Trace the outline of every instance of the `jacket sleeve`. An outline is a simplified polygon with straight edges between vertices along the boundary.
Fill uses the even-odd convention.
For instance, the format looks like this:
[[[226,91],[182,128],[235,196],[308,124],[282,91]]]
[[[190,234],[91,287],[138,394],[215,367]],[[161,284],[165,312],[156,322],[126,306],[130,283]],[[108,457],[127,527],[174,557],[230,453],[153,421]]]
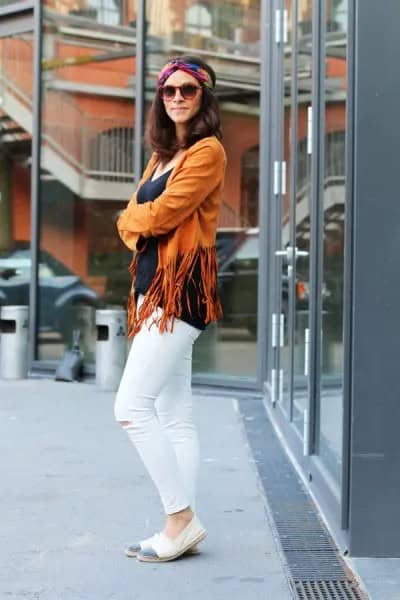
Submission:
[[[123,216],[123,212],[119,218],[117,222],[117,226],[119,235],[121,239],[126,246],[133,251],[137,251],[137,247],[136,247],[140,234],[121,228],[121,220]]]
[[[226,159],[222,147],[209,143],[195,149],[189,154],[171,182],[162,194],[152,202],[148,202],[144,204],[130,203],[122,215],[118,224],[121,236],[122,231],[133,233],[138,237],[140,233],[144,237],[156,237],[167,233],[174,229],[196,210],[208,195],[221,183],[224,173]]]
[[[120,226],[125,220],[127,210],[129,209],[131,205],[136,205],[137,192],[143,183],[150,175],[153,167],[156,161],[155,155],[153,154],[146,166],[146,167],[134,193],[126,207],[117,220],[117,227],[119,235],[121,239],[127,247],[133,251],[143,252],[144,246],[141,234],[138,232],[134,232]]]

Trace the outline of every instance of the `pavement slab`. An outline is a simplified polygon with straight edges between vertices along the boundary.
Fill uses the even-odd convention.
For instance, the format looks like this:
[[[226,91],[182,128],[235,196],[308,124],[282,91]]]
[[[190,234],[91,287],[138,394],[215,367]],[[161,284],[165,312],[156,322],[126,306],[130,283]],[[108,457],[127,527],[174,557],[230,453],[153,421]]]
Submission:
[[[400,600],[400,558],[366,558],[352,557],[349,561],[351,567],[356,570],[368,595],[370,600]]]
[[[234,398],[195,394],[195,417],[198,424],[202,452],[197,511],[209,532],[198,556],[187,556],[171,563],[145,564],[125,557],[123,551],[126,544],[148,536],[159,530],[163,522],[162,507],[155,489],[127,436],[114,421],[113,408],[114,394],[97,390],[93,383],[62,383],[42,378],[14,382],[0,381],[0,442],[1,458],[0,598],[36,600],[150,600],[158,598],[223,600],[288,600],[292,598],[285,564],[266,510],[266,502],[247,443]]]

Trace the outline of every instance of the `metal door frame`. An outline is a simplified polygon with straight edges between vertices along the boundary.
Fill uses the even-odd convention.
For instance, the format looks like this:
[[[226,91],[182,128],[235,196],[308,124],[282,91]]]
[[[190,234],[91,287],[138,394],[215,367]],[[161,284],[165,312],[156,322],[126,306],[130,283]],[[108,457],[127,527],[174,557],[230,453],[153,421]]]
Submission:
[[[350,467],[351,384],[350,373],[352,324],[351,320],[352,226],[352,207],[353,201],[352,178],[354,110],[353,106],[354,86],[354,34],[355,0],[350,0],[348,8],[347,53],[346,144],[346,228],[344,284],[344,328],[343,333],[344,349],[343,416],[342,479],[340,491],[333,489],[323,465],[316,453],[319,428],[320,370],[321,332],[321,290],[323,271],[323,249],[321,245],[323,210],[318,204],[323,187],[325,138],[324,133],[325,106],[324,90],[325,62],[320,58],[325,56],[325,32],[326,10],[325,3],[316,3],[313,13],[312,68],[312,102],[313,111],[311,193],[310,219],[313,224],[310,233],[310,325],[311,332],[309,354],[309,422],[307,440],[307,454],[303,455],[303,440],[278,405],[275,409],[266,397],[266,408],[282,433],[285,444],[294,455],[303,477],[312,482],[317,499],[327,513],[337,541],[342,548],[346,550],[348,543],[348,527]],[[271,346],[271,320],[273,304],[272,281],[277,222],[273,202],[272,184],[268,190],[268,205],[272,205],[268,212],[267,229],[269,233],[267,262],[269,266],[267,287],[269,288],[267,311],[268,335],[267,355],[263,369],[264,391],[270,396],[271,392],[270,377],[273,361],[273,350]],[[264,160],[269,159],[269,176],[272,172],[274,150],[277,146],[276,106],[279,101],[280,87],[276,83],[278,54],[274,40],[274,32],[269,31],[269,56],[264,55],[264,69],[268,76],[267,89],[263,92],[266,98],[270,97],[270,113],[271,131],[269,142],[272,147],[261,156]],[[277,6],[281,8],[284,0],[264,0],[270,11],[270,24],[274,27],[273,11]],[[298,49],[297,42],[293,51],[297,63]],[[292,158],[297,165],[297,148]]]
[[[324,155],[323,124],[321,106],[321,88],[324,65],[320,58],[321,54],[323,7],[319,2],[313,9],[312,22],[312,100],[313,114],[311,168],[310,242],[309,251],[309,318],[310,340],[308,363],[309,367],[307,378],[308,382],[308,425],[304,442],[306,454],[313,454],[315,447],[318,416],[317,412],[319,383],[319,362],[320,342],[319,338],[320,308],[321,265],[320,230],[321,212],[319,204],[323,163],[321,159]],[[271,38],[273,62],[274,67],[272,71],[271,86],[275,91],[275,100],[271,104],[272,119],[275,123],[271,141],[271,153],[272,161],[283,161],[284,112],[283,63],[282,44],[276,42],[273,34]],[[273,291],[270,297],[270,323],[272,323],[272,314],[279,308],[281,291],[276,284],[279,274],[276,270],[279,266],[275,256],[275,251],[280,250],[281,209],[283,197],[280,189],[278,195],[271,194],[270,247],[270,287]],[[275,350],[270,344],[272,358],[269,362],[268,378],[275,376],[272,369],[276,369],[279,351]],[[292,137],[292,161],[297,165],[297,136]],[[284,0],[272,0],[273,11],[285,9]],[[293,47],[293,64],[298,65],[298,44]],[[292,367],[290,397],[293,404],[293,369]],[[275,388],[274,384],[270,392],[274,393]],[[292,110],[295,102],[291,98]],[[293,410],[291,406],[290,416]],[[297,70],[293,77],[297,75]],[[293,331],[289,334],[293,336]]]
[[[274,139],[272,141],[273,173],[273,192],[271,198],[273,210],[272,218],[275,225],[270,231],[272,247],[272,267],[271,272],[272,282],[271,286],[273,296],[272,301],[271,330],[276,346],[272,347],[274,371],[271,372],[271,379],[275,379],[272,388],[272,402],[280,405],[283,394],[283,378],[281,372],[280,348],[282,343],[281,336],[282,294],[281,288],[282,274],[282,259],[275,254],[282,249],[282,237],[283,183],[284,140],[285,115],[284,96],[284,51],[285,43],[283,31],[284,27],[284,8],[285,0],[275,0],[274,7],[274,18],[275,33],[272,37],[274,42],[276,66],[275,75],[275,91],[276,101],[274,107],[273,119],[276,123]]]
[[[308,381],[309,385],[308,432],[306,443],[309,454],[317,454],[320,406],[321,356],[322,309],[321,286],[323,263],[322,231],[324,214],[323,206],[324,168],[325,144],[325,115],[324,92],[325,58],[325,1],[315,4],[312,17],[312,116],[313,120],[312,129],[311,191],[310,234],[310,287],[309,320],[310,338],[309,355],[310,375]]]
[[[265,392],[269,391],[269,384],[267,375],[270,371],[271,357],[270,353],[272,334],[270,325],[271,321],[272,290],[269,282],[271,278],[271,254],[272,244],[270,235],[272,220],[272,206],[270,200],[272,196],[272,141],[276,124],[272,117],[273,113],[271,109],[276,98],[271,85],[275,66],[273,48],[271,40],[273,33],[273,0],[261,0],[261,19],[260,26],[261,52],[260,57],[261,91],[260,95],[259,188],[259,224],[260,228],[258,298],[258,349],[257,382],[259,389],[264,389]]]
[[[273,161],[283,161],[284,115],[283,44],[275,42],[274,32],[270,37],[272,64],[269,87],[273,90],[270,106],[271,117],[274,127],[271,133],[270,172],[273,173]],[[280,215],[283,198],[281,191],[276,197],[270,189],[270,216],[268,224],[269,242],[269,286],[270,290],[268,322],[272,330],[272,314],[280,304],[280,291],[275,284],[279,275],[276,271],[278,262],[275,257],[275,250],[281,250],[279,242],[281,223]],[[317,177],[320,167],[316,168],[315,159],[312,159],[311,188],[311,204],[310,221],[315,224],[310,234],[310,290],[309,295],[310,299],[309,312],[310,316],[316,310],[315,301],[317,295],[318,283],[316,267],[321,259],[316,251],[318,231],[318,198]],[[313,440],[315,416],[315,401],[310,401],[315,391],[309,382],[316,382],[317,363],[315,357],[319,350],[315,335],[311,335],[308,380],[309,394],[307,447],[312,448],[314,444]],[[321,28],[321,5],[313,9],[313,38],[312,51],[313,77],[312,106],[316,106],[320,100],[320,87],[315,85],[314,73],[324,68],[319,64]],[[292,91],[291,96],[292,110],[291,118],[292,125],[297,123],[297,114],[293,121],[293,107],[297,112],[297,80],[298,48],[296,32],[292,46]],[[295,195],[298,149],[297,136],[293,136],[291,143],[292,157],[291,172],[291,213],[293,216],[296,200]],[[318,115],[313,109],[312,156],[318,157],[322,155],[319,138],[322,127]],[[272,337],[270,333],[268,347],[270,356],[267,362],[267,378],[263,375],[270,393],[274,391],[270,383],[271,372],[276,364],[276,353],[272,347]],[[290,410],[290,420],[292,419],[294,382],[293,373],[293,340],[294,330],[288,331],[291,337]],[[284,0],[271,0],[271,11],[285,10]],[[294,0],[294,18],[298,13],[298,0]],[[291,223],[291,235],[295,239],[295,223]],[[310,320],[310,330],[317,325]],[[270,21],[275,24],[275,20]]]
[[[289,244],[292,248],[296,248],[296,216],[297,206],[296,201],[298,161],[298,140],[297,136],[298,126],[298,81],[297,77],[298,57],[298,31],[297,27],[298,15],[298,0],[292,0],[291,23],[292,38],[291,43],[291,78],[289,128],[294,134],[289,137],[289,158],[290,162],[289,181],[290,194],[289,199],[289,213],[290,217],[289,228]],[[289,405],[287,411],[285,405],[281,406],[290,422],[293,420],[294,370],[294,357],[296,294],[295,280],[296,272],[296,257],[293,253],[291,276],[288,269],[288,307],[287,320],[288,350],[289,354],[288,361],[288,399]],[[284,161],[285,101],[285,85],[284,81],[285,73],[285,40],[278,49],[278,60],[281,65],[281,81],[277,88],[280,92],[280,97],[282,106],[280,136],[280,156]],[[278,270],[279,261],[275,259],[274,263],[277,269],[275,276],[275,281],[279,286],[278,294],[280,299],[280,307],[282,315],[282,293],[281,284],[277,283],[282,281],[282,264]],[[282,225],[283,194],[281,192],[279,200],[280,213],[275,225],[276,231],[281,231]],[[281,370],[280,349],[277,350],[277,362]],[[281,10],[285,10],[285,0],[281,0],[280,6]],[[282,244],[277,244],[276,249],[283,250]]]
[[[262,307],[265,301],[266,309],[263,315],[263,319],[259,318],[259,332],[261,336],[260,326],[266,331],[265,342],[265,360],[259,365],[264,369],[260,374],[265,391],[272,400],[274,395],[274,385],[272,378],[277,375],[273,371],[276,365],[276,353],[272,345],[273,338],[272,321],[275,308],[277,304],[277,292],[275,282],[276,265],[275,252],[277,248],[277,204],[280,200],[280,193],[277,199],[274,193],[273,177],[274,173],[274,162],[282,160],[279,154],[279,134],[280,129],[278,119],[281,101],[279,92],[281,88],[278,84],[279,68],[279,47],[275,40],[276,32],[276,24],[275,20],[276,10],[280,8],[281,0],[263,0],[262,5],[265,17],[262,22],[268,24],[268,29],[265,25],[261,35],[263,42],[261,60],[261,72],[263,76],[261,90],[261,124],[265,121],[266,129],[266,135],[260,135],[260,209],[260,224],[262,233],[260,252],[260,277],[264,279],[259,286],[258,306]]]
[[[292,0],[293,11],[292,18],[292,44],[291,71],[292,75],[290,101],[291,105],[290,124],[291,130],[295,132],[290,142],[290,155],[291,159],[290,180],[290,213],[291,217],[290,230],[290,237],[292,241],[293,247],[297,247],[296,240],[297,187],[298,161],[298,141],[297,137],[298,127],[298,79],[297,75],[298,65],[298,30],[297,26],[298,20],[298,4],[297,0]],[[288,331],[290,354],[289,421],[293,422],[294,373],[294,351],[296,320],[295,310],[296,304],[296,291],[295,282],[293,280],[291,286],[289,283],[289,310]],[[296,276],[296,259],[294,265],[294,273]]]
[[[30,199],[31,205],[30,216],[31,220],[30,233],[30,243],[32,262],[31,276],[29,292],[29,328],[28,351],[28,368],[30,373],[36,356],[37,304],[38,291],[37,286],[38,264],[38,236],[39,208],[40,162],[40,145],[39,140],[40,124],[41,90],[40,81],[42,36],[41,32],[42,4],[39,0],[26,0],[22,2],[16,2],[0,7],[0,38],[16,36],[24,33],[33,32],[33,84],[32,139],[31,174],[31,190]]]

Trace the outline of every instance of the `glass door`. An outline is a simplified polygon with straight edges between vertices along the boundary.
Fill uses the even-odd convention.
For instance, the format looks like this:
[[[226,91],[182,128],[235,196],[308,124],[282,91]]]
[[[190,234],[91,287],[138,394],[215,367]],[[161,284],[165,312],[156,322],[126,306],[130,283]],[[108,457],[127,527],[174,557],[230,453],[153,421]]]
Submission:
[[[294,155],[295,164],[293,213],[292,226],[292,245],[294,249],[293,282],[293,325],[292,329],[293,351],[293,389],[291,401],[291,419],[304,440],[309,420],[309,382],[310,366],[309,362],[310,332],[310,303],[311,299],[310,270],[312,188],[312,101],[313,71],[312,53],[313,43],[313,0],[297,1],[296,12],[293,18],[296,31],[296,55],[294,63],[295,94],[293,100],[293,113],[295,114]]]
[[[342,454],[343,302],[346,106],[346,46],[347,2],[317,4],[309,0],[280,0],[275,21],[276,35],[276,94],[274,114],[277,125],[274,141],[273,186],[273,221],[275,225],[273,251],[273,283],[272,338],[273,361],[271,375],[271,393],[274,404],[282,409],[304,442],[304,452],[318,455],[336,483],[340,483]]]
[[[346,140],[346,97],[347,1],[317,3],[312,0],[276,0],[274,4],[274,38],[272,42],[271,118],[273,123],[271,149],[271,166],[272,172],[270,220],[270,261],[271,351],[268,362],[270,394],[274,407],[293,427],[292,431],[300,442],[305,455],[313,455],[309,465],[317,466],[338,499],[337,490],[340,486],[343,460],[343,291],[346,176],[345,170]]]
[[[347,26],[347,1],[326,3],[324,41],[323,48],[325,69],[323,78],[324,92],[322,99],[322,110],[324,115],[323,148],[324,156],[322,161],[323,169],[321,200],[322,221],[320,235],[322,259],[322,279],[321,358],[321,372],[318,407],[317,452],[327,470],[333,478],[336,484],[340,484],[342,467],[343,378],[343,291],[345,200],[346,184],[345,164],[346,140],[346,116]]]
[[[297,0],[285,0],[282,9],[282,24],[283,38],[278,70],[281,83],[277,112],[280,120],[280,133],[276,142],[276,155],[284,158],[274,162],[274,191],[276,195],[276,246],[274,252],[274,265],[276,296],[272,320],[273,334],[272,344],[275,349],[275,359],[271,379],[274,402],[279,403],[289,420],[293,421],[301,435],[308,420],[308,365],[310,273],[309,265],[310,239],[311,175],[311,141],[312,37],[312,2],[304,3]]]
[[[275,379],[274,391],[275,398],[287,415],[291,414],[293,354],[294,290],[294,281],[293,277],[295,256],[293,240],[294,194],[295,188],[293,170],[295,166],[293,151],[293,146],[296,117],[293,111],[293,100],[295,93],[294,69],[296,33],[293,27],[293,17],[296,11],[295,0],[285,0],[282,9],[278,9],[277,26],[281,28],[281,33],[276,35],[281,38],[281,50],[278,54],[278,77],[280,78],[278,106],[279,124],[277,140],[277,159],[274,163],[274,194],[276,198],[276,213],[277,233],[274,260],[276,296],[275,311],[272,318],[274,335],[273,345],[276,349],[276,361],[273,375]]]

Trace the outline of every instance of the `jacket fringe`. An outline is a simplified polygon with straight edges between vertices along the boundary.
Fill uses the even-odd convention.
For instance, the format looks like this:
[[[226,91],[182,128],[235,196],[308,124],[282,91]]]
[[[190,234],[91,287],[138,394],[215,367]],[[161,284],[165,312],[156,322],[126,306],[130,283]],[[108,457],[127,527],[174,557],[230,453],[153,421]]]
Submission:
[[[222,308],[218,297],[217,284],[217,271],[216,248],[213,246],[190,251],[177,255],[175,259],[170,259],[165,267],[159,265],[151,285],[138,312],[135,295],[135,283],[138,255],[136,254],[131,263],[129,269],[132,276],[132,285],[127,306],[127,334],[129,338],[138,333],[145,321],[152,317],[148,324],[149,328],[155,324],[161,332],[173,331],[174,320],[182,315],[182,301],[186,293],[186,304],[190,307],[188,288],[188,283],[193,281],[193,271],[199,258],[201,275],[200,283],[197,287],[198,309],[200,314],[201,306],[205,305],[205,324],[217,320],[222,317]],[[155,310],[162,305],[162,311]]]

